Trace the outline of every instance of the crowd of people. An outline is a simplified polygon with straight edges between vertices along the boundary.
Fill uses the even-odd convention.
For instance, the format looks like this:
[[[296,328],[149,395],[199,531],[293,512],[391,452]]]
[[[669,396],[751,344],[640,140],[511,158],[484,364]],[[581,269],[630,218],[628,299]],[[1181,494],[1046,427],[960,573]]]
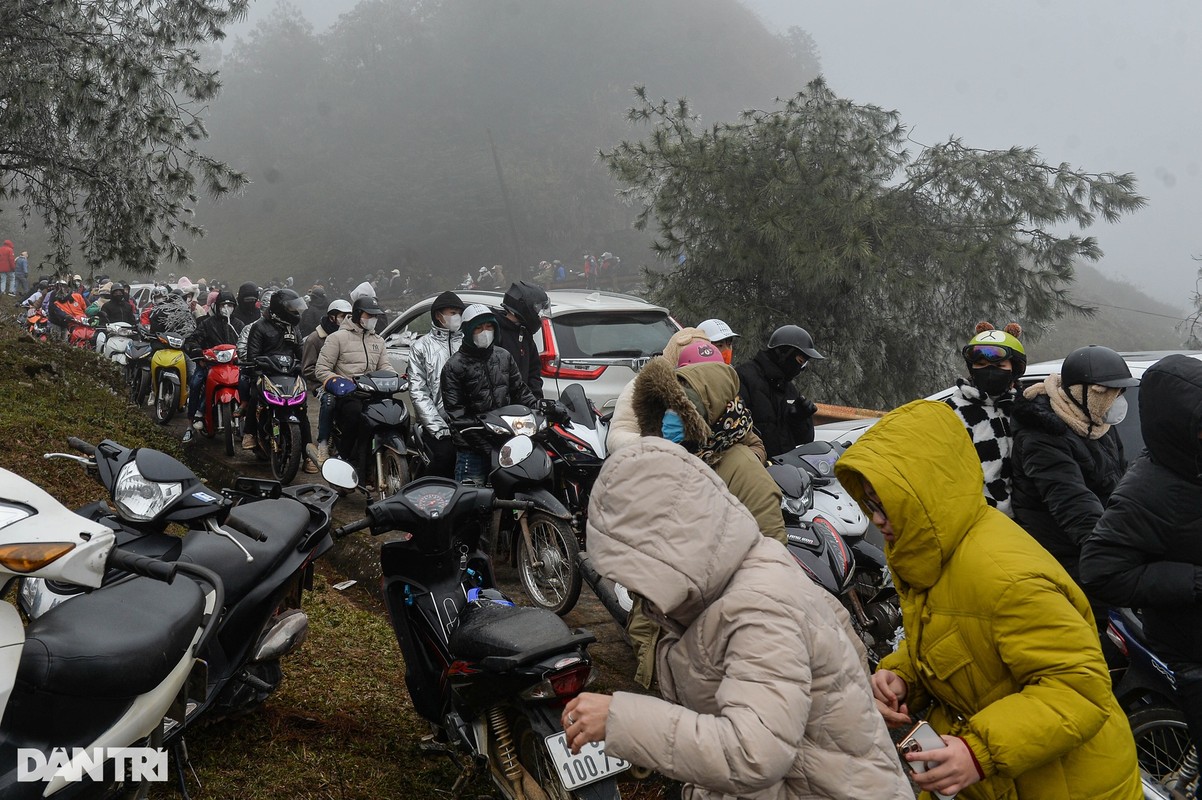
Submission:
[[[609,752],[692,785],[694,797],[912,797],[911,785],[948,797],[1134,800],[1142,795],[1132,732],[1112,690],[1102,632],[1109,605],[1144,607],[1148,634],[1177,670],[1192,738],[1202,745],[1202,536],[1202,363],[1171,355],[1146,372],[1139,397],[1146,450],[1129,470],[1116,427],[1127,413],[1125,389],[1137,385],[1122,357],[1105,346],[1080,347],[1043,381],[1021,387],[1027,364],[1021,325],[979,324],[961,351],[966,372],[945,402],[915,401],[885,415],[839,458],[835,473],[880,531],[903,611],[904,639],[872,674],[843,607],[805,578],[786,550],[780,491],[766,469],[767,460],[813,440],[816,407],[794,383],[824,357],[810,332],[795,324],[780,325],[757,352],[739,358],[739,334],[718,318],[679,330],[620,394],[610,423],[609,456],[594,489],[588,519],[588,549],[599,572],[629,588],[637,603],[628,623],[640,683],[658,695],[582,693],[564,707],[562,719],[572,749],[603,739]],[[366,372],[389,368],[373,276],[339,294],[318,283],[303,297],[292,288],[180,281],[153,294],[148,309],[134,308],[125,285],[105,281],[88,287],[78,278],[39,282],[23,301],[29,310],[134,321],[184,336],[189,355],[216,344],[237,344],[253,420],[253,379],[261,355],[294,354],[320,401],[315,440],[302,413],[307,471],[328,457],[335,423],[352,463],[366,456],[356,398],[338,387]],[[543,287],[521,279],[510,284],[497,307],[465,302],[448,287],[430,305],[431,330],[412,344],[408,371],[412,404],[434,474],[483,483],[489,451],[462,422],[510,403],[544,404],[535,335],[550,305]],[[887,731],[921,719],[935,728],[944,746],[898,757]],[[198,363],[187,378],[196,399],[205,377]],[[919,762],[927,768],[907,776],[901,764]]]

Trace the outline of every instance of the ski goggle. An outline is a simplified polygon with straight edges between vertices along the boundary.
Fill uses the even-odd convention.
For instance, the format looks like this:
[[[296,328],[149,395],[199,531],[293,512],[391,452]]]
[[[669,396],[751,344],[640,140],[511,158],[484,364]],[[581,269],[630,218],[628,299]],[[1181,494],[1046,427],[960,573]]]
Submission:
[[[976,345],[971,348],[966,355],[967,360],[971,363],[979,363],[984,362],[990,364],[995,364],[1008,359],[1012,358],[1012,351],[1007,347],[995,345]]]

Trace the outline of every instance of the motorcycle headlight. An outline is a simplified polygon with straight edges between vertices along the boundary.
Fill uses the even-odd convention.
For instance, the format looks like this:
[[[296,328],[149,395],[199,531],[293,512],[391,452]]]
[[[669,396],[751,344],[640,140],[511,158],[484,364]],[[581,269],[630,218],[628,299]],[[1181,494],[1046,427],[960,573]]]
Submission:
[[[114,503],[125,518],[136,521],[151,521],[182,495],[182,484],[178,482],[164,483],[149,481],[139,472],[135,461],[130,461],[119,473],[113,492]]]
[[[0,530],[10,525],[32,516],[34,512],[27,506],[6,502],[0,501]]]
[[[502,416],[501,418],[510,428],[514,435],[527,436],[533,436],[537,429],[537,424],[533,413],[521,416]]]
[[[803,498],[798,498],[783,496],[781,503],[782,510],[792,515],[799,517],[804,515],[808,509],[808,506]]]

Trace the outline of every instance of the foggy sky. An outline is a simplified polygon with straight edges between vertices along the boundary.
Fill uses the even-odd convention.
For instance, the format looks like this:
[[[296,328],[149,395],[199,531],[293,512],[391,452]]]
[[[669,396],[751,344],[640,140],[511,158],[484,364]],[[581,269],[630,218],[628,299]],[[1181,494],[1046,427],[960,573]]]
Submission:
[[[1006,3],[969,3],[938,0],[807,2],[803,0],[741,0],[777,32],[798,25],[815,38],[828,84],[841,96],[899,111],[914,140],[932,145],[954,134],[970,147],[1036,146],[1045,160],[1094,171],[1134,172],[1149,206],[1114,225],[1099,222],[1085,233],[1096,236],[1106,255],[1099,266],[1107,275],[1126,279],[1153,296],[1184,308],[1194,287],[1202,241],[1202,7],[1196,0],[1163,0],[1145,5],[1119,0],[1012,0]],[[354,0],[292,0],[319,31],[355,5]],[[241,35],[275,6],[271,0],[255,0],[248,22],[230,30],[231,36]],[[648,86],[653,95],[674,97],[674,87]]]

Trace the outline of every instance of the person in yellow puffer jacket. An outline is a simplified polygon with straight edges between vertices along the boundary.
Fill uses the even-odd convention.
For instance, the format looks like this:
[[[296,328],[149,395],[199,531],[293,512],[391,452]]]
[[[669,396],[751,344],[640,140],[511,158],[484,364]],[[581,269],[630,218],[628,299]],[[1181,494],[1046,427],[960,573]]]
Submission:
[[[1061,565],[1013,521],[987,504],[981,491],[983,476],[980,463],[956,413],[942,403],[917,400],[890,413],[861,437],[836,463],[836,476],[870,514],[886,539],[886,554],[901,601],[906,636],[896,652],[882,660],[871,682],[879,710],[892,728],[913,723],[913,713],[922,711],[948,747],[910,757],[937,764],[914,779],[923,789],[970,800],[1138,800],[1143,797],[1133,738],[1125,716],[1114,696],[1088,601]]]

